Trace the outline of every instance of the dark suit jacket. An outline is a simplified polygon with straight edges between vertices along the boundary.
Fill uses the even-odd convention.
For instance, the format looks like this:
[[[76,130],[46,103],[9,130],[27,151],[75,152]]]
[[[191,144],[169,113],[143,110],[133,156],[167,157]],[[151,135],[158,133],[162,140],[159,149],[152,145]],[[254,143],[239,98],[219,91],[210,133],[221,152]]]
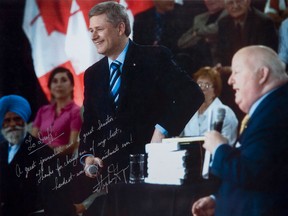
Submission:
[[[212,173],[222,179],[222,184],[216,198],[216,215],[226,216],[227,215],[240,216],[247,215],[251,216],[274,215],[288,215],[288,210],[287,206],[288,198],[288,188],[287,184],[288,180],[288,120],[288,84],[279,88],[266,97],[259,105],[251,117],[246,128],[239,139],[241,146],[238,150],[227,145],[223,145],[218,148],[215,154],[212,166]]]
[[[0,144],[0,186],[1,200],[4,204],[0,210],[0,212],[2,208],[2,216],[25,216],[32,212],[43,208],[41,198],[41,190],[40,185],[38,181],[40,177],[38,171],[40,170],[39,166],[39,157],[45,158],[45,155],[49,155],[51,153],[50,149],[45,147],[40,150],[36,151],[32,153],[35,149],[40,147],[41,144],[34,138],[28,133],[20,148],[13,159],[9,165],[8,162],[8,143],[9,142],[5,141]],[[31,146],[36,145],[33,147]]]
[[[231,61],[233,56],[237,50],[245,46],[254,45],[265,45],[277,51],[278,41],[276,29],[272,20],[264,14],[257,9],[251,8],[248,13],[247,18],[244,25],[242,33],[242,39],[239,39],[239,33],[235,31],[235,26],[233,18],[228,15],[219,21],[219,29],[218,33],[219,39],[217,51],[218,61],[224,65],[231,65]]]
[[[141,46],[130,41],[128,50],[122,71],[122,76],[118,109],[115,111],[112,100],[109,95],[109,73],[108,58],[105,57],[87,69],[85,73],[84,112],[84,121],[80,136],[81,140],[80,149],[80,155],[84,152],[89,152],[104,159],[104,163],[111,164],[117,162],[118,165],[122,163],[125,168],[128,164],[128,154],[132,152],[145,153],[145,144],[150,142],[154,129],[155,124],[159,124],[167,130],[170,136],[178,136],[186,124],[202,103],[204,98],[200,89],[196,83],[191,80],[187,74],[179,69],[179,68],[171,58],[171,54],[168,49],[163,47]]]
[[[169,48],[174,54],[178,52],[177,41],[180,37],[190,26],[192,22],[193,18],[191,14],[187,14],[184,9],[181,5],[175,4],[174,11],[168,12],[164,15],[162,15],[163,19],[163,31],[160,44],[158,45],[163,45]],[[155,40],[156,40],[155,35],[156,28],[157,22],[156,13],[156,9],[157,8],[153,7],[136,15],[134,19],[133,30],[133,42],[143,45],[153,45]]]

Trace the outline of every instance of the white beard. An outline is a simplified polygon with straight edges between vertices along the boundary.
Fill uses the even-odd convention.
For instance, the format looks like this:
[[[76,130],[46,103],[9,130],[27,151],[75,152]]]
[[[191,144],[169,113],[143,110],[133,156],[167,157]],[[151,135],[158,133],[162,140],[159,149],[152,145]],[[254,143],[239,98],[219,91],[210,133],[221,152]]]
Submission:
[[[16,145],[21,143],[24,139],[26,135],[27,131],[27,128],[25,123],[25,126],[21,127],[22,126],[17,126],[13,128],[10,127],[6,128],[2,128],[1,131],[3,135],[4,138],[11,144],[16,144]]]

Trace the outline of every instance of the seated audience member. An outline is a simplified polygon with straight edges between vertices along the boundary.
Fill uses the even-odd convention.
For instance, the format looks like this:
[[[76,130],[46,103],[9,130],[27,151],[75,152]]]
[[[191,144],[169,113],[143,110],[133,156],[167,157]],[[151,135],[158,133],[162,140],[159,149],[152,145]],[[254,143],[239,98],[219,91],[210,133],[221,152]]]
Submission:
[[[60,173],[56,172],[54,177],[60,182],[71,178],[71,173],[76,173],[79,165],[72,163],[65,165],[67,160],[77,160],[75,153],[78,148],[78,137],[82,124],[80,108],[73,100],[73,93],[74,81],[72,73],[66,68],[59,67],[53,70],[50,75],[48,81],[48,85],[51,95],[51,104],[45,105],[39,109],[34,120],[32,128],[32,135],[38,138],[52,148],[57,156],[58,163],[63,166]],[[81,206],[73,204],[75,200],[73,188],[71,185],[75,182],[74,178],[73,181],[69,181],[69,184],[66,184],[62,187],[56,190],[51,190],[47,189],[47,212],[52,215],[65,215],[63,214],[74,215],[75,213]]]
[[[155,6],[151,8],[136,15],[134,19],[133,30],[133,42],[143,45],[163,45],[169,48],[174,54],[177,53],[177,41],[179,38],[188,28],[189,17],[182,5],[178,4],[173,0],[153,0]]]
[[[227,11],[229,15],[225,17],[219,21],[219,34],[217,50],[217,54],[218,62],[224,65],[230,65],[233,54],[242,47],[250,45],[264,45],[270,47],[276,51],[278,46],[278,39],[276,29],[274,24],[272,20],[263,13],[255,8],[250,6],[252,0],[225,0],[225,6]]]
[[[278,53],[279,57],[286,65],[286,70],[288,69],[287,64],[288,66],[288,18],[283,21],[279,30],[279,44]]]
[[[278,57],[276,53],[270,48],[263,46],[249,46],[239,50],[234,56],[232,62],[232,73],[229,79],[229,83],[235,91],[235,101],[243,112],[247,113],[250,117],[243,128],[243,130],[238,139],[240,147],[234,148],[226,144],[228,140],[216,131],[210,131],[205,134],[205,141],[203,147],[213,154],[210,170],[212,174],[220,178],[222,182],[220,187],[214,198],[209,196],[200,199],[193,204],[192,211],[194,216],[204,216],[211,215],[220,216],[227,215],[240,216],[247,215],[251,216],[266,215],[288,215],[287,201],[288,187],[287,188],[288,177],[287,173],[288,167],[288,159],[287,155],[288,149],[288,77],[285,71],[285,67]]]
[[[288,1],[286,0],[267,0],[266,3],[264,10],[264,13],[268,15],[274,22],[277,28],[279,28],[281,24],[282,21],[288,17]]]
[[[232,109],[222,103],[218,98],[221,93],[222,85],[221,79],[220,75],[216,69],[209,67],[203,67],[198,70],[194,75],[195,80],[203,91],[205,98],[204,102],[199,109],[193,116],[187,124],[184,129],[181,135],[186,136],[195,136],[204,135],[206,131],[209,131],[209,113],[213,110],[215,111],[219,108],[224,108],[226,112],[221,133],[229,140],[229,144],[233,145],[237,137],[237,133],[238,121]],[[217,116],[213,116],[212,123],[216,121]]]
[[[0,216],[27,216],[39,210],[43,209],[41,192],[39,179],[40,159],[53,154],[53,152],[50,148],[43,146],[44,145],[28,133],[27,123],[31,114],[31,109],[27,100],[20,96],[14,95],[10,95],[4,96],[0,99],[0,118],[1,132],[5,140],[0,143]]]
[[[224,16],[228,14],[224,9],[224,0],[203,0],[205,4],[208,11],[195,16],[192,27],[186,32],[181,36],[177,43],[178,47],[182,52],[186,52],[190,54],[192,58],[196,59],[195,64],[199,65],[198,69],[203,66],[209,65],[210,66],[215,65],[217,62],[214,61],[215,57],[216,48],[218,32],[218,21]]]

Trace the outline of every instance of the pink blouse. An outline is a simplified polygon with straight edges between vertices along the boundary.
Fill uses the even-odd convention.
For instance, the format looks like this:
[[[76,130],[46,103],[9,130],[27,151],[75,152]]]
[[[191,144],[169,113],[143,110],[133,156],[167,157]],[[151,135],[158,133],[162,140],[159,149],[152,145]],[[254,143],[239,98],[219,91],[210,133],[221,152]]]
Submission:
[[[33,123],[33,127],[39,128],[39,133],[38,135],[40,140],[45,143],[53,147],[56,147],[68,144],[70,137],[70,131],[80,131],[82,125],[82,121],[80,111],[80,107],[73,102],[70,103],[63,108],[58,116],[56,116],[56,104],[46,105],[42,106],[38,111],[35,119]]]

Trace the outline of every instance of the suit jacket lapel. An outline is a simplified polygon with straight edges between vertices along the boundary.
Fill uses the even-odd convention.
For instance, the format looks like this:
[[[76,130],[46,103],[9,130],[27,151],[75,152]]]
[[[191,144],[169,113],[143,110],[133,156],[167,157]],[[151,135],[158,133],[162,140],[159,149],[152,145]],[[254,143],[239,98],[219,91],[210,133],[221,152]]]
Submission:
[[[106,104],[107,102],[107,107],[111,107],[112,108],[111,111],[114,112],[115,110],[115,105],[112,97],[110,91],[110,69],[108,61],[108,59],[107,58],[107,63],[104,65],[102,66],[104,67],[102,71],[104,71],[103,77],[104,75],[105,79],[103,83],[104,86],[103,87],[105,90],[105,94],[104,98],[107,98]]]
[[[1,145],[0,148],[0,163],[6,163],[7,165],[8,161],[8,142],[5,141],[0,144]]]
[[[263,112],[268,105],[269,107],[272,99],[273,101],[273,98],[277,98],[281,93],[282,95],[282,91],[285,91],[285,88],[287,92],[288,83],[283,86],[277,89],[265,98],[258,106],[253,114],[250,119],[252,121],[257,115],[259,113]]]
[[[10,164],[11,164],[11,165],[15,163],[16,160],[18,164],[19,160],[20,161],[26,160],[24,159],[27,158],[27,155],[29,158],[28,154],[28,150],[26,144],[25,146],[25,141],[23,140],[19,149],[12,160]]]
[[[115,108],[113,100],[110,94],[109,88],[110,78],[110,71],[107,57],[104,58],[100,70],[95,73],[94,80],[96,91],[94,91],[95,97],[95,101],[96,109],[102,109],[104,108],[106,110],[101,110],[100,114],[101,113],[108,113],[106,114],[114,113]]]
[[[201,28],[204,24],[205,25],[209,17],[209,13],[206,13],[201,16],[197,18],[199,18],[195,24],[196,28],[195,29]]]
[[[119,105],[118,109],[120,110],[124,108],[127,103],[127,96],[128,94],[127,89],[129,90],[131,86],[130,86],[133,81],[133,76],[137,73],[136,66],[137,65],[135,57],[135,51],[136,45],[131,41],[128,42],[130,43],[127,52],[122,70],[121,79],[121,83],[119,95]]]
[[[255,118],[257,118],[259,113],[265,112],[265,108],[266,110],[267,106],[271,106],[271,100],[273,100],[273,98],[276,98],[284,92],[288,90],[288,83],[286,83],[286,84],[278,89],[277,89],[265,98],[258,106],[254,112],[252,116],[251,115],[247,125],[247,129],[244,130],[239,139],[241,144],[241,142],[244,138],[245,139],[246,132],[250,130],[248,130],[250,123],[252,123]]]

